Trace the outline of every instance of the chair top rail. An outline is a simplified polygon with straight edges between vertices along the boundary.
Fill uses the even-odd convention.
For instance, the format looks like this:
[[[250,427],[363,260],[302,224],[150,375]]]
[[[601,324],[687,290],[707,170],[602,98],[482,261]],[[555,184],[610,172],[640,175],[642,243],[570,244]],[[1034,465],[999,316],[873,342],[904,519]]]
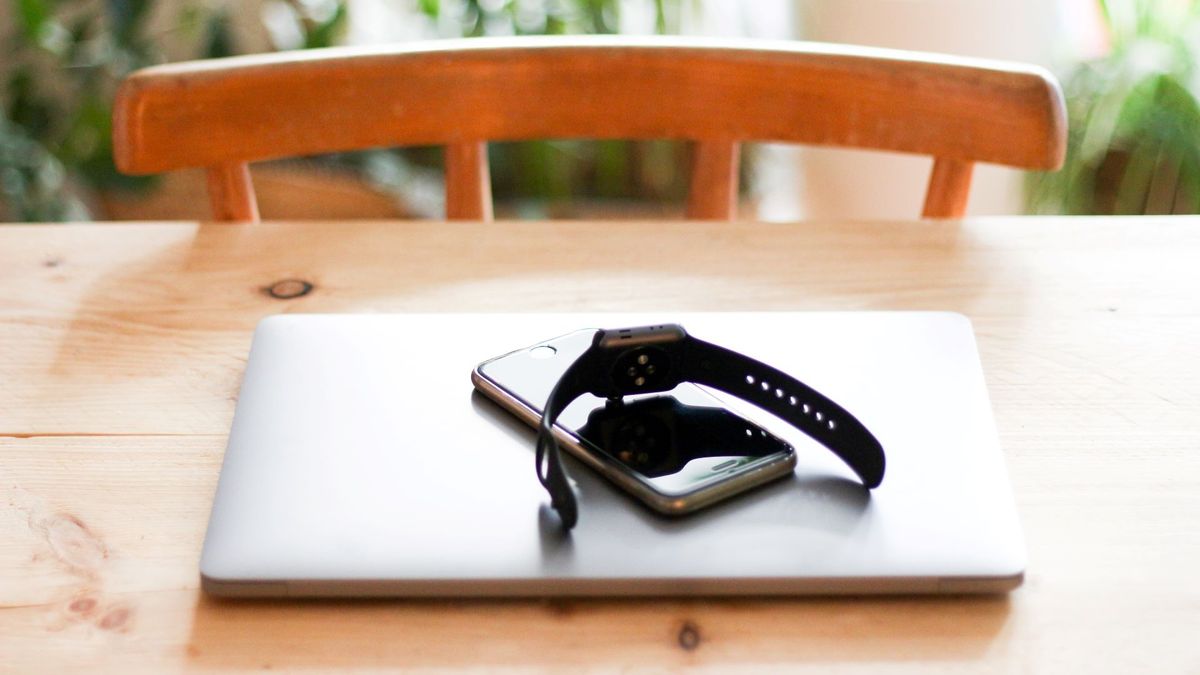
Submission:
[[[820,43],[612,36],[446,40],[363,48],[332,48],[169,64],[140,70],[125,80],[114,104],[114,141],[117,166],[127,173],[144,174],[181,168],[391,146],[565,138],[659,138],[769,141],[889,150],[1039,169],[1058,168],[1064,154],[1066,122],[1061,89],[1047,70],[1022,64]]]

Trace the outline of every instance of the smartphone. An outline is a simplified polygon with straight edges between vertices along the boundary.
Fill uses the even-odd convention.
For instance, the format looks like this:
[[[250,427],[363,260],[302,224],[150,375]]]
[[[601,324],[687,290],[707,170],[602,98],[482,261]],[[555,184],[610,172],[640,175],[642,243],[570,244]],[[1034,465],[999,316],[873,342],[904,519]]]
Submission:
[[[709,392],[693,384],[684,383],[667,393],[632,396],[615,403],[589,395],[578,398],[559,416],[554,430],[559,446],[656,511],[670,515],[684,515],[794,472],[796,453],[790,444],[727,408]],[[538,426],[545,403],[562,373],[591,345],[595,330],[581,330],[482,362],[472,371],[472,383],[480,392],[534,428]]]

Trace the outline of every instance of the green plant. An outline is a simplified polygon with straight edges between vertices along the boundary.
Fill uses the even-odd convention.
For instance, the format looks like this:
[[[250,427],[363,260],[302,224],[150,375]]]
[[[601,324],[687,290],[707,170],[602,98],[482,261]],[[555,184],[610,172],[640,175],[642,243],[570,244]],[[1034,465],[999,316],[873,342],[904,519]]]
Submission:
[[[231,13],[227,6],[197,1],[178,3],[179,13],[165,30],[151,27],[154,12],[162,3],[149,0],[10,0],[9,11],[14,19],[9,35],[4,35],[0,76],[4,82],[0,128],[0,219],[36,221],[87,219],[91,215],[87,206],[92,191],[111,189],[139,190],[154,185],[156,177],[131,177],[117,172],[112,161],[111,117],[112,99],[122,78],[135,69],[164,61],[168,46],[189,59],[232,55],[238,51],[230,29]],[[317,19],[311,13],[320,3],[291,0],[276,0],[294,19],[302,48],[332,45],[345,19],[345,2],[329,1],[334,10]]]
[[[81,202],[65,189],[65,171],[61,162],[22,129],[5,118],[0,118],[0,205],[4,205],[3,213],[8,219],[28,221],[57,221],[86,219],[87,213]]]
[[[1082,63],[1063,79],[1070,127],[1066,162],[1061,172],[1034,176],[1030,179],[1029,204],[1031,212],[1079,214],[1160,214],[1200,212],[1200,0],[1099,0],[1109,37],[1110,51],[1104,57]]]
[[[235,12],[236,3],[205,0],[9,0],[14,27],[4,36],[0,74],[3,115],[0,126],[0,219],[38,221],[88,218],[92,194],[98,190],[137,190],[154,186],[156,177],[128,177],[116,171],[112,161],[111,102],[121,79],[132,70],[171,59],[223,57],[245,52],[235,38],[235,22],[262,21],[275,50],[323,47],[339,43],[353,5],[349,0],[263,0],[262,13]],[[495,143],[489,148],[494,193],[498,202],[525,203],[524,213],[544,216],[546,204],[565,201],[569,197],[634,199],[655,202],[680,200],[685,190],[686,144],[669,141],[539,141],[523,143]],[[617,31],[622,7],[630,4],[619,0],[416,0],[411,19],[429,24],[426,33],[447,37],[502,35],[612,33]],[[315,159],[320,163],[351,167],[425,212],[436,211],[424,188],[440,174],[441,152],[434,147],[352,153]],[[700,0],[643,0],[658,33],[678,33],[687,15],[701,12]]]
[[[145,0],[113,0],[104,4],[47,0],[13,0],[10,10],[15,20],[4,51],[4,119],[0,129],[0,181],[3,185],[4,215],[12,219],[47,220],[86,217],[87,211],[78,195],[85,186],[133,185],[137,182],[116,172],[111,161],[111,101],[117,82],[126,72],[155,61],[153,45],[144,37],[144,24],[150,4]]]

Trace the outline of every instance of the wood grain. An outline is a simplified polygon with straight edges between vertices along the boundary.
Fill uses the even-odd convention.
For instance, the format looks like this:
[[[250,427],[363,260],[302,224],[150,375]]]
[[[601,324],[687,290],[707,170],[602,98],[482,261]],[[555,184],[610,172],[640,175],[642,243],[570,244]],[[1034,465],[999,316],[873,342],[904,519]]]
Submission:
[[[448,144],[445,151],[446,217],[452,220],[477,220],[490,221],[493,215],[487,147],[486,143],[481,141]]]
[[[207,171],[209,196],[214,220],[225,221],[256,222],[260,219],[257,202],[248,164],[244,162],[229,162],[210,167]]]
[[[922,213],[922,218],[960,218],[965,216],[974,163],[956,159],[935,157],[932,169]]]
[[[691,164],[689,194],[686,211],[687,218],[705,220],[731,220],[736,218],[738,191],[738,177],[740,154],[740,144],[736,142],[713,140],[694,143]]]
[[[1200,521],[1200,362],[1191,357],[1200,338],[1199,219],[1038,219],[889,223],[723,224],[697,223],[311,223],[22,226],[0,227],[0,504],[0,671],[391,670],[813,672],[1196,672],[1200,667],[1200,585],[1192,569],[1200,553],[1194,525]],[[1007,598],[585,601],[228,603],[200,597],[196,575],[200,545],[253,324],[267,314],[296,311],[439,311],[662,310],[946,309],[972,318],[1030,553],[1027,584]],[[266,289],[301,288],[309,281],[313,289],[286,301]]]
[[[376,47],[311,50],[164,65],[138,71],[125,80],[115,100],[113,154],[121,171],[139,174],[394,145],[450,145],[463,149],[480,142],[553,138],[638,139],[671,138],[701,141],[698,187],[725,187],[728,176],[728,143],[755,140],[876,149],[923,154],[956,161],[981,161],[1033,169],[1056,169],[1063,160],[1066,126],[1063,98],[1056,82],[1044,69],[1018,64],[818,43],[597,36],[590,37],[445,40]],[[456,195],[478,194],[481,175],[457,168],[447,174]],[[217,218],[247,211],[244,200],[225,205],[226,193],[217,193]],[[944,198],[946,204],[967,200],[963,182],[938,187],[961,190]],[[692,193],[694,206],[706,203],[707,195]]]

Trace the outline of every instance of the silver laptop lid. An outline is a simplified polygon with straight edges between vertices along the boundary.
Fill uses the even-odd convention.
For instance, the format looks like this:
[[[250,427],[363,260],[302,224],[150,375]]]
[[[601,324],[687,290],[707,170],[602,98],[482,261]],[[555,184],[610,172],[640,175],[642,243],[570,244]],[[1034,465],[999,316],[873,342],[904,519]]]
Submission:
[[[397,315],[282,315],[263,320],[255,334],[200,563],[205,590],[222,595],[388,595],[401,596],[930,592],[1001,591],[1019,584],[1024,567],[1024,547],[969,322],[959,315],[944,313],[785,313],[574,315],[441,314]],[[798,447],[797,475],[690,516],[672,519],[653,513],[576,462],[568,464],[583,509],[577,529],[564,538],[533,470],[533,432],[472,390],[469,375],[479,361],[584,327],[636,325],[665,321],[680,323],[698,337],[727,346],[786,370],[843,405],[867,424],[886,447],[889,469],[883,485],[867,496],[844,465],[802,434],[757,410],[717,395]]]

